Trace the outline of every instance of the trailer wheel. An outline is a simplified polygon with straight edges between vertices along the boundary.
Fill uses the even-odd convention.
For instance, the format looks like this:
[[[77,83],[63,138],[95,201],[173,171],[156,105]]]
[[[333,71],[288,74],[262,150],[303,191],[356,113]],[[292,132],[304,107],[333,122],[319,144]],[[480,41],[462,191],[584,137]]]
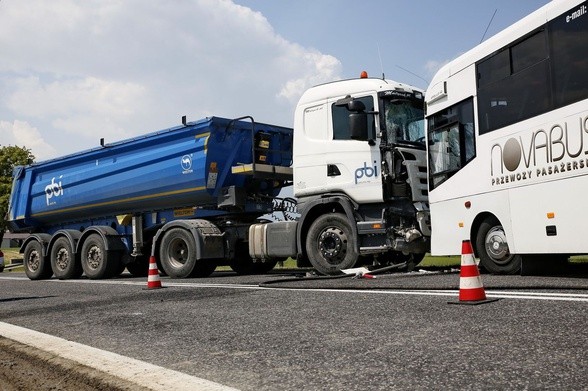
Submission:
[[[230,263],[231,269],[240,275],[259,274],[265,274],[272,270],[276,265],[278,261],[276,260],[270,260],[263,262],[256,262],[250,257],[249,252],[248,243],[244,242],[237,242],[235,246],[235,258]]]
[[[144,255],[137,257],[131,262],[126,265],[127,270],[135,277],[145,277],[148,275],[149,263],[149,257]]]
[[[355,240],[352,234],[351,227],[345,215],[337,213],[323,215],[317,218],[312,224],[308,232],[306,246],[307,255],[314,268],[320,273],[330,275],[339,274],[341,270],[353,267],[357,262],[359,255],[355,245]]]
[[[26,275],[29,279],[33,280],[50,279],[53,273],[51,267],[50,260],[43,258],[43,246],[38,240],[31,240],[26,246],[24,252],[24,257],[23,261]]]
[[[182,228],[172,228],[164,234],[160,248],[160,259],[162,267],[167,274],[172,278],[205,277],[209,276],[216,269],[216,264],[206,260],[197,261],[196,256],[196,245],[194,237],[189,231]]]
[[[50,257],[51,267],[54,274],[57,278],[62,280],[64,279],[77,278],[82,275],[83,271],[81,263],[77,261],[70,242],[68,238],[64,237],[59,237],[55,242],[51,250]]]
[[[493,217],[487,217],[481,224],[476,236],[475,245],[478,256],[479,256],[481,265],[489,272],[495,274],[518,274],[521,270],[522,259],[520,255],[511,254],[503,227],[497,219]]]
[[[104,240],[102,238],[100,234],[90,234],[83,243],[81,257],[81,262],[83,270],[87,277],[91,279],[111,278],[119,270],[120,262],[120,254],[117,252],[106,251]]]

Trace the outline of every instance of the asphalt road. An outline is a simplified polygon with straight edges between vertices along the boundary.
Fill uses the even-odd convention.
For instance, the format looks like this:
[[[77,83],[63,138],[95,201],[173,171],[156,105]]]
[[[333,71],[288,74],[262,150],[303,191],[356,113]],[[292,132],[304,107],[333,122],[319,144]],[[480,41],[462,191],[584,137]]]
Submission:
[[[3,273],[0,277],[0,321],[34,330],[136,359],[243,390],[440,390],[444,389],[575,390],[587,388],[588,376],[586,369],[588,338],[586,327],[588,303],[588,276],[584,274],[562,277],[482,276],[488,297],[500,297],[500,301],[476,306],[450,305],[447,301],[456,301],[460,275],[453,273],[427,274],[393,274],[371,279],[288,281],[282,275],[240,277],[230,273],[217,273],[206,279],[176,280],[161,278],[164,289],[146,290],[146,279],[125,276],[111,280],[29,281],[22,273]],[[258,283],[273,282],[260,288]]]

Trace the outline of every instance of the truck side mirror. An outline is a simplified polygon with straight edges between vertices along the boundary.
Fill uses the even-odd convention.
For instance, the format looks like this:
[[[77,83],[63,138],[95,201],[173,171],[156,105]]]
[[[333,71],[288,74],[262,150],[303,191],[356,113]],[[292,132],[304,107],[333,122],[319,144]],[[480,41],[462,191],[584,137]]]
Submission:
[[[370,141],[370,138],[368,134],[368,119],[365,104],[359,100],[356,100],[349,95],[339,100],[334,105],[341,107],[345,107],[350,112],[349,117],[350,137],[355,140],[364,141]]]
[[[369,140],[368,131],[368,125],[367,114],[365,111],[366,108],[364,103],[358,100],[353,100],[347,103],[347,109],[352,113],[349,116],[349,122],[351,138],[356,140],[365,141]]]
[[[358,112],[349,114],[349,122],[351,138],[355,140],[366,141],[369,139],[368,134],[368,125],[367,114],[364,112]]]

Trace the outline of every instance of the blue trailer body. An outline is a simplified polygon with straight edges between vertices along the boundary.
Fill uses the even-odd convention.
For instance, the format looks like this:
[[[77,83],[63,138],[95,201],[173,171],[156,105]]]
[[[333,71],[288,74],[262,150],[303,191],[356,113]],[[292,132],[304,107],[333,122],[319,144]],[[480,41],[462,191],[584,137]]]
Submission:
[[[229,265],[239,273],[264,272],[276,263],[256,263],[247,254],[248,228],[261,216],[272,211],[273,203],[281,188],[291,183],[292,143],[292,129],[256,122],[250,116],[235,120],[213,117],[187,123],[184,116],[181,126],[110,144],[60,158],[15,168],[12,192],[9,200],[8,221],[11,230],[31,233],[21,247],[26,275],[33,280],[49,278],[53,275],[60,279],[78,278],[83,274],[92,279],[107,278],[120,274],[125,268],[134,275],[145,275],[152,260],[167,274],[177,278],[207,276],[219,265]]]
[[[217,207],[217,200],[223,189],[232,186],[270,196],[276,195],[282,184],[270,180],[252,181],[252,176],[233,174],[231,168],[243,164],[256,163],[285,167],[292,165],[292,129],[272,125],[210,117],[194,122],[60,158],[23,167],[15,168],[12,194],[10,200],[8,220],[13,231],[43,232],[51,233],[58,229],[92,225],[104,218],[126,214],[145,214],[156,211],[169,215],[166,220],[173,218],[173,210],[192,207],[196,210],[210,210],[210,214],[223,214]],[[261,152],[256,152],[256,148],[262,146]]]

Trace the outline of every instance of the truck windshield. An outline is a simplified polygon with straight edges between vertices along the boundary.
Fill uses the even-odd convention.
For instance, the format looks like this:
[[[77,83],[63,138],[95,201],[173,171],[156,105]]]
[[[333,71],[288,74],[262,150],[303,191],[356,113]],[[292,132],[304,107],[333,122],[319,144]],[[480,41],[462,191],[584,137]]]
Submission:
[[[424,117],[424,105],[422,100],[410,99],[412,100],[400,99],[383,99],[384,115],[387,144],[400,143],[416,143],[424,145],[425,136]]]

